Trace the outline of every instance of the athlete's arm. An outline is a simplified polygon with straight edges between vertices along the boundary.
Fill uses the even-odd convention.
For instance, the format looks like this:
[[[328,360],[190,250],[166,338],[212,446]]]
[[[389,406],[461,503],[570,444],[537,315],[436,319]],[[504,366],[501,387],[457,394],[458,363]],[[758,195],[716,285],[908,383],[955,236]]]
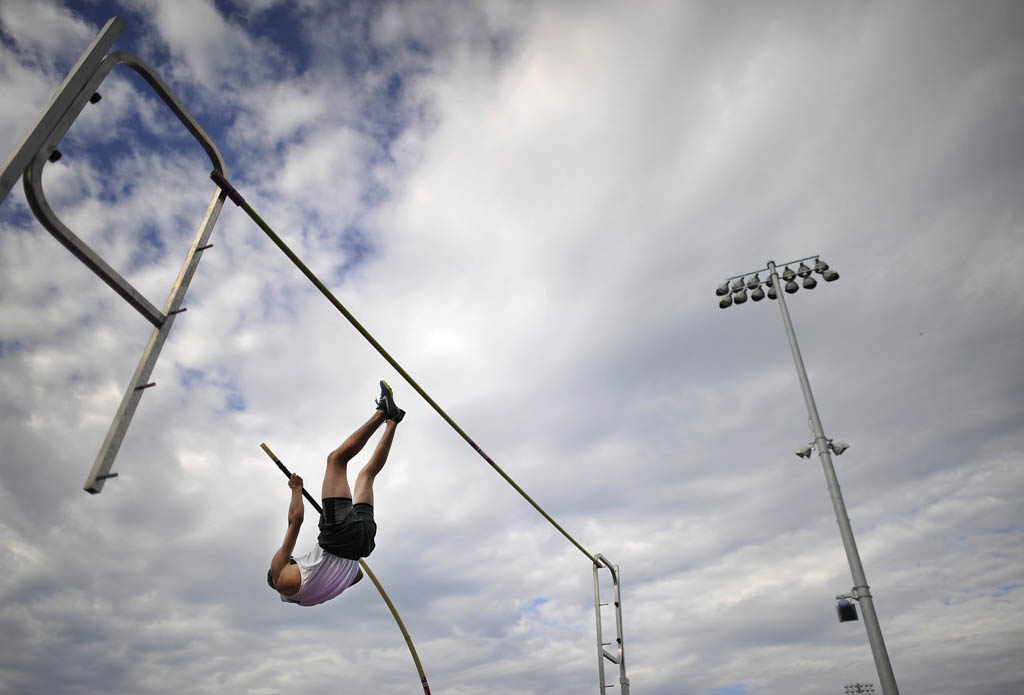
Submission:
[[[273,557],[270,568],[275,587],[281,594],[287,596],[294,595],[299,589],[301,585],[301,578],[297,565],[289,564],[304,517],[304,507],[302,494],[303,484],[302,478],[294,474],[290,478],[288,483],[291,490],[291,496],[288,512],[288,524],[283,543]]]

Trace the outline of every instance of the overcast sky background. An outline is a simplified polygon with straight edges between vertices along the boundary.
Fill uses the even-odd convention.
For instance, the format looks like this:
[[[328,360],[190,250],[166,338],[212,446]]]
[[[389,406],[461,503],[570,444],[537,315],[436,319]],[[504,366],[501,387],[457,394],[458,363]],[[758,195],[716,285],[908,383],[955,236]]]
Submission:
[[[853,446],[835,462],[897,680],[906,695],[1018,695],[1024,691],[1024,366],[1024,191],[1024,5],[1017,2],[818,3],[574,2],[81,1],[0,0],[0,152],[7,156],[102,24],[116,13],[127,22],[115,48],[135,53],[159,71],[221,148],[237,188],[405,368],[517,482],[589,550],[621,565],[627,661],[634,695],[827,695],[855,682],[878,682],[862,622],[838,624],[832,598],[853,586],[820,464],[791,453],[813,437],[777,306],[768,301],[720,310],[713,289],[730,275],[818,253],[842,278],[788,298],[826,433]],[[371,413],[378,379],[389,379],[407,416],[376,489],[378,548],[368,560],[400,609],[436,694],[595,692],[597,681],[591,566],[425,404],[234,205],[227,203],[136,416],[102,495],[80,489],[151,329],[149,324],[57,243],[29,213],[20,182],[0,207],[0,691],[15,693],[418,692],[417,674],[395,624],[369,581],[314,610],[282,604],[265,584],[265,569],[284,532],[288,487],[258,446],[263,440],[318,493],[326,454]],[[44,169],[44,188],[58,216],[161,307],[213,191],[207,157],[133,72],[117,67],[60,146],[65,157]],[[299,550],[316,542],[316,517],[308,513]]]

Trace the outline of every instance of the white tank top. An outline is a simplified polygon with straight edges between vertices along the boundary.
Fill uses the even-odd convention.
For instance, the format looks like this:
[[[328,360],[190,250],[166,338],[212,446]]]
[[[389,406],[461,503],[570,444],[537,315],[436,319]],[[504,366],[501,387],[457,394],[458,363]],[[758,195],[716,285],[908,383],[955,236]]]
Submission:
[[[305,555],[294,558],[300,572],[301,582],[299,591],[291,596],[281,595],[281,601],[294,603],[304,606],[312,606],[320,604],[338,596],[352,584],[359,570],[358,562],[333,555],[325,551],[317,544],[312,551]]]

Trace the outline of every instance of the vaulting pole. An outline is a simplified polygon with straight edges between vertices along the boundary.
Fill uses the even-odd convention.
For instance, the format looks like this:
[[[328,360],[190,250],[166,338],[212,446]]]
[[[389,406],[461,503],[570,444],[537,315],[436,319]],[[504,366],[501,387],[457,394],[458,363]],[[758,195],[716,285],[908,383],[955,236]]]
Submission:
[[[406,642],[419,675],[425,695],[431,695],[429,687],[425,673],[411,638],[397,610],[379,581],[366,562],[360,558],[359,563],[362,569],[375,586],[388,607],[400,630]],[[261,443],[261,447],[274,462],[286,477],[290,478],[292,474],[279,458],[273,453],[265,443]],[[320,515],[324,514],[321,506],[309,493],[303,486],[302,493],[304,497]]]

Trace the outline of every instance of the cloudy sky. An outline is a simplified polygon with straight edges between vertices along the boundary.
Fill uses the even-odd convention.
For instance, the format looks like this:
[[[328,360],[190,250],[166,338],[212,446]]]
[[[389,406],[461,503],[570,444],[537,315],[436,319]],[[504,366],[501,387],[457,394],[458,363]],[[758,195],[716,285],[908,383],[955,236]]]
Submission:
[[[878,682],[862,622],[838,624],[833,599],[853,586],[821,467],[791,453],[813,437],[777,306],[769,301],[719,310],[714,290],[727,276],[819,253],[842,278],[790,297],[790,308],[827,435],[853,444],[835,463],[901,693],[920,695],[1016,695],[1024,690],[1024,427],[1024,241],[1024,6],[1015,2],[330,2],[326,0],[0,1],[0,153],[7,155],[108,17],[127,22],[115,48],[139,55],[162,75],[220,147],[237,188],[438,403],[583,546],[621,566],[627,662],[635,695],[773,695],[842,693],[844,684]],[[264,441],[318,492],[326,454],[371,413],[378,379],[389,379],[407,416],[377,487],[378,547],[369,561],[402,613],[436,694],[595,692],[597,671],[591,565],[437,416],[234,205],[227,203],[143,400],[102,495],[81,488],[151,327],[34,221],[19,183],[0,207],[0,692],[23,693],[418,693],[417,674],[396,626],[369,581],[318,609],[283,605],[265,584],[265,569],[284,532],[288,487],[258,446]],[[117,67],[61,144],[62,160],[45,168],[43,183],[57,215],[160,307],[214,190],[206,156],[135,73]],[[309,513],[299,548],[315,543],[315,516]]]

